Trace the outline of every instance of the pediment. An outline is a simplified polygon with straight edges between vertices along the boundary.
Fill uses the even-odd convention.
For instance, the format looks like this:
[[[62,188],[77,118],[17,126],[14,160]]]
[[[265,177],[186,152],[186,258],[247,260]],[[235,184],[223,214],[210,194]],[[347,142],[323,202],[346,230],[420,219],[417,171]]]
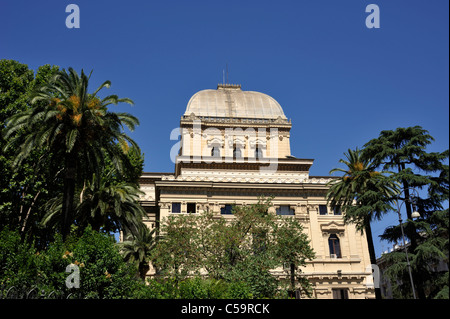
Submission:
[[[221,147],[224,143],[223,140],[217,137],[214,137],[208,140],[207,141],[207,145],[210,146],[220,145]]]
[[[266,141],[260,138],[258,138],[254,140],[250,140],[249,144],[251,148],[256,148],[256,146],[260,147],[261,148],[266,148]]]
[[[345,230],[345,225],[343,221],[329,221],[331,222],[321,224],[320,227],[323,233],[324,232],[330,233],[333,232],[341,232]]]

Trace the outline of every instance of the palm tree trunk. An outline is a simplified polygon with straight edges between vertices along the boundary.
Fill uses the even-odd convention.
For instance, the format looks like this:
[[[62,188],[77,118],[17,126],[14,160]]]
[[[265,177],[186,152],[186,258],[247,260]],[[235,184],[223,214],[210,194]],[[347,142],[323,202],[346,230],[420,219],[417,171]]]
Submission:
[[[64,242],[70,230],[70,221],[73,215],[73,206],[75,190],[76,176],[76,162],[73,154],[67,153],[65,160],[65,169],[63,197],[62,209],[61,222],[61,234]]]
[[[142,278],[145,282],[147,272],[150,268],[148,262],[142,261],[139,265],[139,272],[140,278]]]
[[[32,209],[38,197],[41,192],[42,191],[38,191],[33,200],[33,201],[30,206],[24,219],[21,230],[22,235],[24,236],[27,223],[29,217]]]
[[[371,229],[370,221],[365,223],[365,231],[367,239],[369,252],[370,261],[372,265],[376,265],[376,257],[374,245],[373,241],[373,237]],[[382,299],[381,290],[380,288],[375,288],[375,298],[378,299]]]

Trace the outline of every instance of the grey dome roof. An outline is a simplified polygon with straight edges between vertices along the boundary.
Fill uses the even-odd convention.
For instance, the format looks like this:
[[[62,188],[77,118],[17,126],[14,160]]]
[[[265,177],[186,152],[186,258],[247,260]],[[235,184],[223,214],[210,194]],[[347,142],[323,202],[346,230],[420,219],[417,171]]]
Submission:
[[[287,120],[279,103],[271,97],[263,93],[251,91],[241,91],[241,85],[219,84],[216,90],[209,89],[200,91],[193,95],[189,101],[184,115],[189,116],[193,113],[199,117],[239,118],[264,119],[276,119],[280,117]]]

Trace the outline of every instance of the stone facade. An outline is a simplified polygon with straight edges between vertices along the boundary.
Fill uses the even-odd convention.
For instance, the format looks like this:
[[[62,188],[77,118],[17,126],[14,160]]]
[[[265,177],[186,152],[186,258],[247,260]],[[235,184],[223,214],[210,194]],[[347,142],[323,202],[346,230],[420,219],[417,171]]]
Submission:
[[[242,91],[240,85],[221,85],[215,90],[200,91],[192,97],[180,122],[180,153],[175,157],[175,173],[144,173],[140,180],[141,190],[145,193],[140,200],[147,213],[145,223],[151,228],[171,214],[196,213],[207,210],[225,218],[234,218],[224,211],[229,204],[244,205],[256,203],[259,196],[273,196],[273,206],[269,213],[285,212],[286,218],[296,218],[301,221],[317,257],[301,270],[314,285],[314,298],[347,298],[351,299],[374,298],[374,289],[365,282],[371,273],[366,236],[358,233],[353,225],[345,225],[339,211],[335,214],[327,205],[325,197],[328,188],[327,183],[333,179],[329,176],[309,176],[309,170],[315,160],[294,158],[290,151],[290,136],[291,122],[287,120],[280,105],[273,98],[258,92]],[[281,268],[272,270],[282,278],[286,275]]]

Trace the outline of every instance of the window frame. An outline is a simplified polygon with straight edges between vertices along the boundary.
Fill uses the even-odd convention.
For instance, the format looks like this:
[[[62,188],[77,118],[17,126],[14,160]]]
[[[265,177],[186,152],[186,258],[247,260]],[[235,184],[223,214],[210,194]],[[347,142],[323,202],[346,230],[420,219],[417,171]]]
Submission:
[[[242,153],[242,151],[240,147],[236,146],[235,146],[233,150],[233,157],[234,159],[238,159],[243,158]],[[239,155],[239,156],[236,155],[240,154]]]
[[[171,205],[171,213],[180,214],[181,212],[181,202],[172,202]],[[174,211],[174,205],[179,205],[178,208],[179,206],[179,211]]]
[[[216,145],[212,147],[211,152],[211,156],[214,157],[221,157],[220,152],[220,148]]]
[[[324,215],[328,215],[328,209],[327,205],[323,205],[322,204],[318,205],[318,207],[319,215],[324,216]],[[325,213],[323,213],[323,209],[325,209]]]
[[[197,211],[196,203],[195,203],[190,202],[186,204],[186,213],[190,214],[190,213],[194,214],[198,212]],[[193,208],[192,207],[193,205],[194,211],[192,212],[189,211],[189,207]]]
[[[221,215],[233,215],[232,211],[233,209],[233,205],[231,204],[225,204],[224,207],[221,207],[220,210]]]
[[[340,241],[339,237],[335,234],[330,234],[328,238],[328,243],[329,247],[330,259],[332,255],[335,255],[338,259],[342,258],[342,254],[341,250]]]
[[[332,295],[333,299],[349,299],[349,289],[347,288],[332,288]]]
[[[257,145],[255,148],[255,157],[256,159],[260,159],[264,158],[262,148]]]
[[[290,205],[279,205],[278,209],[277,207],[276,210],[276,215],[281,216],[295,216],[295,209],[290,207],[292,206]],[[288,213],[286,213],[282,211],[282,207],[288,207]]]

